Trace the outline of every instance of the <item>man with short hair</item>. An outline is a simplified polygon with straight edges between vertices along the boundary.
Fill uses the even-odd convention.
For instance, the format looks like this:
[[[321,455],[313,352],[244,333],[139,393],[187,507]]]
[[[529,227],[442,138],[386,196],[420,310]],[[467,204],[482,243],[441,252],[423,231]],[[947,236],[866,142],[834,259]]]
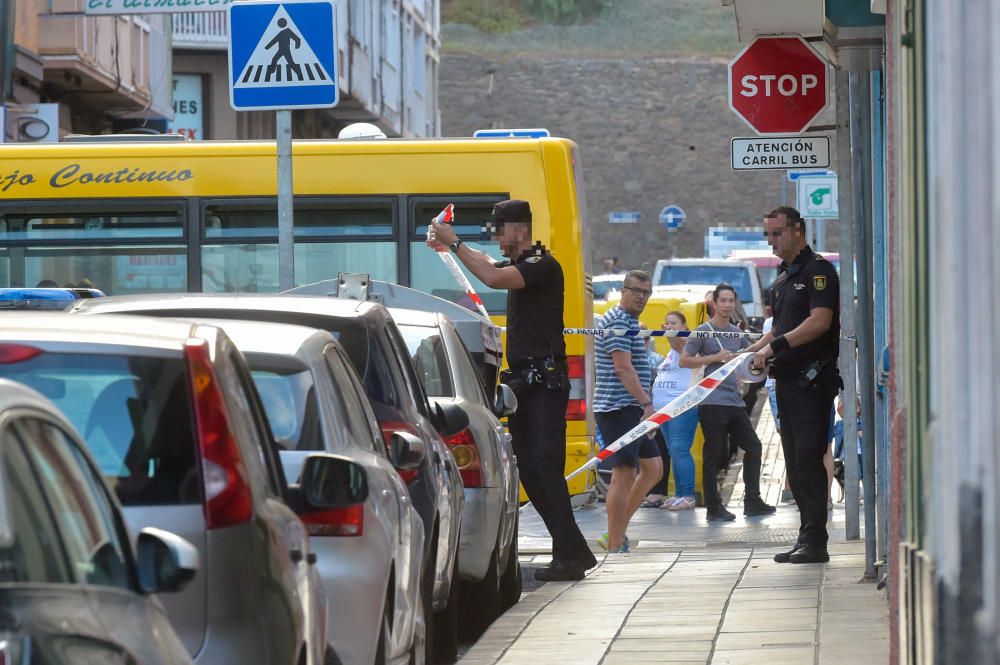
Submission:
[[[564,474],[566,459],[566,412],[569,396],[569,379],[563,334],[564,278],[560,263],[539,243],[532,243],[532,215],[529,202],[521,200],[504,200],[494,206],[490,228],[508,262],[495,262],[490,256],[463,243],[451,225],[431,222],[428,244],[437,250],[446,245],[474,275],[490,288],[508,289],[506,356],[509,368],[504,378],[518,396],[518,407],[508,420],[521,481],[528,496],[552,537],[552,560],[549,566],[535,570],[535,579],[541,581],[580,580],[597,562],[575,520]]]
[[[738,388],[738,380],[735,375],[731,375],[698,405],[698,415],[704,436],[703,461],[703,487],[708,521],[733,521],[736,516],[726,509],[719,493],[717,475],[720,453],[726,445],[728,436],[732,435],[744,451],[743,474],[745,487],[744,516],[771,515],[776,509],[762,501],[759,486],[762,445],[753,428]],[[706,376],[715,371],[749,345],[747,337],[690,337],[685,345],[679,363],[681,367],[693,368],[704,367]],[[713,291],[714,314],[709,321],[697,327],[697,331],[742,332],[730,322],[737,303],[737,293],[730,284],[721,283]]]
[[[778,563],[819,563],[828,561],[826,520],[829,483],[823,460],[828,448],[833,401],[841,385],[837,364],[839,352],[839,279],[835,268],[821,255],[814,252],[806,241],[805,222],[795,208],[780,205],[764,217],[765,235],[775,254],[782,259],[778,276],[772,288],[773,328],[748,350],[756,352],[754,364],[761,367],[773,357],[777,407],[781,420],[780,433],[788,480],[800,514],[799,538],[791,549],[773,556]]]
[[[596,386],[593,409],[598,428],[605,444],[609,445],[653,414],[651,392],[651,374],[645,342],[641,337],[609,335],[595,338]],[[597,542],[610,552],[628,553],[631,545],[625,535],[630,518],[662,475],[663,467],[658,447],[652,438],[643,437],[610,456],[612,476],[606,499],[608,530]],[[652,280],[648,273],[632,269],[624,278],[620,303],[611,308],[596,324],[599,329],[615,328],[640,331],[639,318],[652,292]]]

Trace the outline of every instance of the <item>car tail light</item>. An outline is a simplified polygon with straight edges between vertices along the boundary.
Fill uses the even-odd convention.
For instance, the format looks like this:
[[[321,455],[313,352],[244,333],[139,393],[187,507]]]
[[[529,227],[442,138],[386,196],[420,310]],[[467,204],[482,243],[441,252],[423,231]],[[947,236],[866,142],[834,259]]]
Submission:
[[[585,420],[587,416],[587,407],[585,375],[585,356],[570,356],[567,358],[568,372],[570,383],[570,393],[566,413],[567,420]]]
[[[420,435],[413,426],[407,423],[399,421],[388,421],[381,421],[381,428],[386,447],[390,446],[393,433],[399,431],[407,432],[419,438]],[[398,474],[403,481],[408,484],[417,478],[420,469],[404,470],[397,469]]]
[[[194,397],[195,414],[202,462],[202,475],[205,497],[204,509],[207,529],[231,526],[249,521],[252,515],[252,499],[246,471],[238,446],[229,425],[230,421],[220,388],[210,364],[208,343],[201,339],[190,339],[185,344],[185,354],[189,368]]]
[[[482,486],[482,475],[481,466],[475,439],[470,430],[466,429],[449,437],[444,438],[445,443],[449,446],[460,472],[464,487],[473,488]]]
[[[42,350],[35,347],[17,344],[0,344],[0,364],[13,364],[23,362],[42,354]]]
[[[305,525],[309,534],[313,536],[326,536],[355,537],[363,535],[364,511],[364,503],[358,503],[346,507],[308,512],[299,516]]]

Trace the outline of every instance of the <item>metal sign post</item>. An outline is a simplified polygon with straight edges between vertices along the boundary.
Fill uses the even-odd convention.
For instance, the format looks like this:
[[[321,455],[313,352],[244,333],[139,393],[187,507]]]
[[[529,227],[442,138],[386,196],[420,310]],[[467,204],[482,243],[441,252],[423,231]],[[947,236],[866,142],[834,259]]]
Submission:
[[[285,291],[294,288],[294,236],[293,213],[293,177],[292,154],[292,111],[279,109],[276,113],[278,180],[278,264],[279,291]]]
[[[278,262],[279,289],[283,291],[294,288],[294,226],[293,216],[292,109],[332,108],[340,101],[337,80],[336,13],[332,0],[282,0],[274,2],[235,2],[228,5],[230,103],[236,111],[261,110],[276,110],[278,221]]]

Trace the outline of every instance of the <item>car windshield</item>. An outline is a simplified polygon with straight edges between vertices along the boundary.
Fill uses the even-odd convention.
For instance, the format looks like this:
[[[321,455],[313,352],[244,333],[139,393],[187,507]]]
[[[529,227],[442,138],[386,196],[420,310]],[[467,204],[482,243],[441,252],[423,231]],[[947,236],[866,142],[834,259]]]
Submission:
[[[687,285],[692,284],[715,285],[723,283],[727,283],[733,286],[739,296],[741,302],[746,303],[753,302],[753,294],[748,271],[744,266],[738,265],[730,266],[714,265],[669,265],[663,267],[660,273],[658,285]]]
[[[45,352],[20,361],[0,363],[0,376],[26,384],[52,400],[83,436],[102,474],[125,506],[197,503],[201,500],[195,456],[195,442],[186,364],[181,357],[170,358],[90,353],[51,353]]]
[[[415,370],[427,394],[433,397],[455,397],[455,392],[450,373],[446,349],[438,328],[400,325],[399,329],[412,359]]]
[[[252,375],[274,435],[276,441],[283,450],[307,450],[312,451],[324,449],[319,424],[313,378],[309,370],[289,371],[264,370],[253,368],[255,364],[251,358]]]
[[[623,279],[595,281],[593,282],[594,296],[594,300],[606,300],[609,294],[613,292],[620,292],[624,281]]]

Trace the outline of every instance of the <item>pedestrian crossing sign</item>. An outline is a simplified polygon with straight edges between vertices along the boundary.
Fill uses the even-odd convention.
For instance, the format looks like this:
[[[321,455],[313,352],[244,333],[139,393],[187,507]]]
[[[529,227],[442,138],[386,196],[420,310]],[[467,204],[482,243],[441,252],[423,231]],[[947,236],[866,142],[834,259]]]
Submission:
[[[336,31],[336,12],[332,0],[282,0],[278,2],[234,2],[228,5],[230,101],[235,110],[278,110],[333,107],[338,103]]]

